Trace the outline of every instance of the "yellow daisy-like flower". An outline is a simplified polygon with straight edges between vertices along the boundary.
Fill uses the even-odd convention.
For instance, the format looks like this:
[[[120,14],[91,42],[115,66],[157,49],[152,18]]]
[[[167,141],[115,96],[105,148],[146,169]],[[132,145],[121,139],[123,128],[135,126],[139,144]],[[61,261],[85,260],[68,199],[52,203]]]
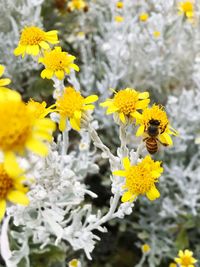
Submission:
[[[142,13],[139,15],[139,20],[143,22],[147,21],[149,17],[148,13],[144,13],[146,12]]]
[[[178,6],[179,14],[182,15],[186,16],[189,19],[193,18],[194,14],[194,5],[193,1],[182,1],[184,2],[180,2]]]
[[[198,261],[193,257],[191,256],[193,256],[193,252],[187,249],[184,251],[180,250],[178,254],[179,258],[175,258],[175,262],[179,264],[180,267],[195,267],[195,265],[194,264]]]
[[[0,90],[3,91],[1,90],[6,90],[9,88],[4,87],[12,82],[11,81],[9,78],[2,78],[4,79],[0,79]],[[0,78],[2,76],[5,70],[5,67],[2,65],[0,65]]]
[[[55,47],[53,50],[44,52],[44,57],[39,59],[39,63],[40,62],[44,64],[45,68],[41,73],[41,76],[44,80],[44,78],[51,79],[54,75],[60,80],[64,79],[66,73],[68,75],[72,69],[79,71],[79,67],[75,64],[74,63],[74,59],[75,61],[76,57],[71,55],[66,52],[63,52],[61,47]]]
[[[46,32],[39,28],[34,26],[30,26],[32,27],[26,27],[23,29],[21,34],[19,43],[17,47],[14,51],[14,55],[17,56],[22,55],[23,58],[26,54],[37,56],[41,50],[42,49],[46,50],[50,49],[49,43],[51,44],[55,44],[59,43],[57,32],[58,31],[54,30]]]
[[[71,260],[68,264],[69,267],[79,267],[80,265],[80,261],[76,259],[72,259],[74,260]]]
[[[173,145],[173,142],[170,136],[171,135],[177,135],[177,133],[169,124],[168,118],[166,113],[161,105],[157,105],[155,104],[150,108],[146,108],[141,115],[137,117],[137,121],[140,125],[136,133],[136,136],[146,135],[147,137],[147,131],[149,127],[153,121],[158,123],[159,133],[157,137],[161,143],[165,144],[166,145]]]
[[[29,190],[24,186],[23,183],[26,179],[27,178],[23,176],[21,171],[19,167],[15,168],[12,172],[12,174],[8,174],[4,167],[4,163],[0,163],[0,221],[2,220],[5,214],[6,208],[6,204],[7,200],[16,204],[27,205],[29,204],[29,200],[25,193]]]
[[[120,9],[123,8],[124,4],[122,1],[118,1],[116,4],[116,7]]]
[[[124,17],[117,15],[117,17],[116,15],[114,19],[116,20],[114,21],[120,23],[124,21]]]
[[[36,118],[35,113],[32,108],[27,105],[21,100],[21,96],[16,92],[10,90],[6,92],[0,92],[0,116],[1,120],[0,127],[0,149],[4,155],[4,160],[5,168],[8,173],[12,172],[12,169],[15,169],[17,165],[16,159],[16,155],[22,155],[28,150],[42,156],[46,156],[48,152],[48,146],[44,141],[52,142],[52,132],[55,128],[55,123],[47,118]]]
[[[40,119],[44,118],[50,113],[54,111],[53,109],[55,106],[55,104],[50,106],[47,109],[47,104],[44,100],[42,103],[35,101],[32,99],[30,99],[27,104],[28,108],[32,111],[35,116],[35,118],[40,118]]]
[[[87,3],[86,5],[85,1],[81,0],[73,0],[68,3],[68,7],[70,10],[71,11],[78,10],[82,10],[87,7]]]
[[[155,185],[158,181],[158,179],[163,171],[163,169],[161,166],[161,162],[152,160],[150,156],[148,154],[141,162],[136,165],[131,165],[130,161],[127,157],[123,159],[123,165],[125,169],[126,170],[118,170],[113,172],[114,175],[125,177],[125,184],[123,187],[127,191],[123,194],[122,198],[122,202],[133,201],[137,196],[142,195],[146,195],[148,199],[152,201],[160,197],[160,194]]]
[[[144,246],[143,244],[141,248],[143,253],[147,253],[150,252],[151,248],[148,244],[144,244]]]
[[[66,127],[66,120],[69,120],[72,127],[74,129],[78,131],[80,130],[81,118],[84,112],[88,110],[92,110],[94,109],[94,105],[90,104],[98,100],[98,96],[96,95],[92,95],[85,98],[77,91],[72,87],[66,87],[63,94],[56,102],[56,109],[59,113],[60,114],[60,118],[59,129],[62,131],[64,131]]]
[[[129,119],[133,119],[141,115],[137,110],[141,110],[145,109],[150,101],[148,92],[144,92],[142,93],[138,92],[134,89],[130,88],[125,88],[127,89],[120,90],[119,92],[115,92],[114,98],[110,99],[108,99],[104,102],[100,104],[102,107],[106,107],[107,109],[106,115],[107,114],[111,114],[116,112],[119,116],[119,117],[122,122],[123,123],[127,123]]]

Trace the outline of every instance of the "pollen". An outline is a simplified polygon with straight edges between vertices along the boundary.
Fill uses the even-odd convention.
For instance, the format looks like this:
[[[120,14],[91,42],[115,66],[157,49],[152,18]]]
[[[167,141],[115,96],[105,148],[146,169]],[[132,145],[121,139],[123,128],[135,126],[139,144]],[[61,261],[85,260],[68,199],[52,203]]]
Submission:
[[[13,187],[13,179],[11,179],[5,171],[3,165],[4,164],[0,164],[0,200],[3,199],[5,199],[8,193]]]
[[[45,32],[39,28],[37,27],[31,26],[33,27],[28,27],[24,28],[21,35],[20,44],[25,46],[26,45],[38,45],[41,41],[45,41]]]
[[[5,102],[1,103],[0,108],[1,119],[0,122],[0,148],[5,151],[12,150],[12,149],[17,150],[21,147],[23,147],[27,140],[27,139],[30,135],[32,124],[32,118],[31,114],[27,111],[26,105],[21,101],[8,101],[10,102]]]
[[[136,91],[132,90],[122,90],[115,94],[114,99],[114,105],[119,108],[119,110],[125,114],[125,115],[129,115],[131,112],[135,111],[135,105],[138,99],[138,96]]]

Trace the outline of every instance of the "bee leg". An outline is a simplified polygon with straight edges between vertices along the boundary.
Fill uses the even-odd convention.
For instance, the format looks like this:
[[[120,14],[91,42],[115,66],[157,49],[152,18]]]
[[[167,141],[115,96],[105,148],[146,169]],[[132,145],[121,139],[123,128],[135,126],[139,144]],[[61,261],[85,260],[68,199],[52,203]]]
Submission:
[[[162,142],[157,138],[155,139],[161,144],[166,147],[167,146],[169,145],[167,144]]]

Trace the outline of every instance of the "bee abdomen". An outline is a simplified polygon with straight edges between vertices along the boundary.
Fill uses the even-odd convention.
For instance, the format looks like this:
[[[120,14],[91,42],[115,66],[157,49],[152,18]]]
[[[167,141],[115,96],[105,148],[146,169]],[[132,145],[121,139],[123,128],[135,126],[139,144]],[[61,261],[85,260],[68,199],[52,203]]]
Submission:
[[[146,147],[149,153],[151,154],[155,154],[157,152],[158,148],[157,142],[155,138],[148,138],[146,141]]]

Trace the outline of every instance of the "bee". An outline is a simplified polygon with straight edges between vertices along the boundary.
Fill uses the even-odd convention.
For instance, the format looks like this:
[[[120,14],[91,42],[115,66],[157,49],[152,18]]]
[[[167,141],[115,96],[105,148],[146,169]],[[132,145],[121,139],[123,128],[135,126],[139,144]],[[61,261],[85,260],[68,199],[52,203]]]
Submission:
[[[165,146],[169,145],[168,144],[162,143],[158,138],[159,134],[162,134],[164,132],[167,125],[164,128],[160,133],[160,121],[158,120],[151,119],[147,128],[146,131],[145,131],[148,136],[142,140],[146,143],[146,145],[147,151],[151,154],[155,154],[158,150],[158,142]]]

